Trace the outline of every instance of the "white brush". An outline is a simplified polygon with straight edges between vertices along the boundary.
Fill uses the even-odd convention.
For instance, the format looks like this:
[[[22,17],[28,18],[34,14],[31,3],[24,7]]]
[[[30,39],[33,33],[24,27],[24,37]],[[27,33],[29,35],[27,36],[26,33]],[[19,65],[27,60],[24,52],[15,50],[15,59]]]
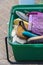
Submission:
[[[16,12],[16,13],[19,17],[20,18],[23,20],[28,21],[29,17],[28,19],[28,15],[27,17],[23,12],[17,11]]]
[[[43,36],[39,36],[35,37],[29,38],[27,42],[30,43],[28,42],[33,43],[43,43]]]

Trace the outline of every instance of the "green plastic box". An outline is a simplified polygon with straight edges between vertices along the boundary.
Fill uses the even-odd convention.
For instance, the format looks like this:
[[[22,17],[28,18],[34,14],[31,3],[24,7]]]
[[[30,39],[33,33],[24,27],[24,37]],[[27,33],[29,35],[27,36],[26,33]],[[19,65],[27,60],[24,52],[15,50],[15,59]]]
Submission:
[[[36,44],[37,43],[33,44],[19,44],[15,42],[16,43],[12,43],[11,37],[11,33],[13,28],[13,23],[14,19],[16,19],[18,17],[15,12],[18,11],[23,11],[21,12],[30,11],[28,12],[34,11],[38,11],[43,12],[43,5],[15,5],[17,6],[13,6],[11,10],[10,21],[9,21],[8,34],[8,43],[12,46],[12,50],[14,55],[15,60],[18,61],[27,61],[31,60],[29,61],[34,60],[43,60],[43,44],[40,43]]]

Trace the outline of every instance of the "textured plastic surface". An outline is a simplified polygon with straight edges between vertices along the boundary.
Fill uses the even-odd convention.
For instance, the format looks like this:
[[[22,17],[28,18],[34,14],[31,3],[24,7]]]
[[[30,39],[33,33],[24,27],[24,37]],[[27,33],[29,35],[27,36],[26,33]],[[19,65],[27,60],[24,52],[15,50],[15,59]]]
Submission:
[[[14,19],[16,19],[18,17],[15,12],[18,11],[23,11],[21,12],[30,11],[28,12],[34,11],[38,11],[43,12],[43,5],[16,5],[18,6],[13,6],[11,12],[10,20],[9,24],[8,33],[8,41],[9,39],[8,43],[12,46],[13,53],[16,60],[17,61],[22,61],[35,60],[43,60],[43,44],[39,43],[41,44],[37,43],[39,44],[34,43],[36,44],[21,44],[14,42],[16,43],[12,43],[11,38],[11,34],[13,27],[13,23]]]

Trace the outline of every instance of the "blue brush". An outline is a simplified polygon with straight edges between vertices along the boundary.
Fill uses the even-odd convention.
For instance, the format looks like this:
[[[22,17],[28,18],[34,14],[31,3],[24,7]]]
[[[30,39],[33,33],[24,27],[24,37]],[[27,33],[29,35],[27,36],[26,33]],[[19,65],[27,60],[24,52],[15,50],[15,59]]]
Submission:
[[[22,35],[29,37],[34,37],[39,36],[35,34],[27,31],[25,31],[21,33],[24,34]]]

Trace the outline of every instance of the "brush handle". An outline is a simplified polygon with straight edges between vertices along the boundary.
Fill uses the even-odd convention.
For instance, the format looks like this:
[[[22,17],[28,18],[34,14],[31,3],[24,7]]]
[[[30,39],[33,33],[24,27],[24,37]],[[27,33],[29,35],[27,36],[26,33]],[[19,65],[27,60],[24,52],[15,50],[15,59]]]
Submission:
[[[23,35],[27,37],[36,37],[37,35],[27,31],[25,31],[21,33],[23,34]]]
[[[16,11],[16,14],[23,20],[28,21],[28,16],[25,15],[25,13],[18,11]]]
[[[28,39],[27,42],[28,43],[43,43],[43,36],[36,36],[38,37],[33,37]]]

